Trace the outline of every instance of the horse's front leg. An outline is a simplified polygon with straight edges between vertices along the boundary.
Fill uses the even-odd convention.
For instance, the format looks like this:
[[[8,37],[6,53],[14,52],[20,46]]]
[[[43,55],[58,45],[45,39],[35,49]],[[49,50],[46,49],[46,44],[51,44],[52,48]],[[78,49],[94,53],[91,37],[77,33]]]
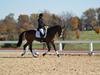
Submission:
[[[23,54],[22,52],[21,56],[25,55],[26,51],[26,46],[27,48],[28,44],[27,42],[24,46],[23,50]]]
[[[55,46],[54,41],[51,41],[51,43],[58,57],[60,56],[58,51]]]
[[[50,44],[49,42],[46,42],[48,50],[47,52],[43,53],[43,57],[44,56],[49,52],[50,52],[51,49]]]
[[[30,51],[32,54],[32,56],[36,58],[38,55],[35,53],[33,53],[32,48],[32,42],[29,46]]]

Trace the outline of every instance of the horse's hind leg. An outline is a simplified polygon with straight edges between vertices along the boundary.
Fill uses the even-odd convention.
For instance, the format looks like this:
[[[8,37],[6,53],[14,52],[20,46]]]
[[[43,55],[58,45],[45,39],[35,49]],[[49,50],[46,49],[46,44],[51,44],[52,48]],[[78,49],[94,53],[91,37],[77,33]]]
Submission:
[[[49,42],[45,43],[47,44],[48,51],[44,53],[43,54],[44,57],[49,51],[50,53],[51,47]]]
[[[51,43],[58,57],[59,57],[59,53],[55,46],[54,41],[51,41]]]
[[[28,44],[27,42],[24,46],[23,51],[24,51],[21,55],[21,56],[25,55],[26,51],[26,46],[27,48]]]

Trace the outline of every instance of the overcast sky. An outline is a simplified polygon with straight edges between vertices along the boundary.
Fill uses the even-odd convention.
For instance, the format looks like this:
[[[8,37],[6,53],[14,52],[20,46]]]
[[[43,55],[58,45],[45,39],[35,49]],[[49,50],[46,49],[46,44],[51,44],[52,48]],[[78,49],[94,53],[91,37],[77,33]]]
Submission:
[[[14,13],[15,14],[15,18],[16,18],[20,15],[18,14],[27,14],[29,15],[33,13],[39,13],[45,10],[47,10],[52,13],[59,14],[63,13],[61,12],[67,12],[65,11],[72,12],[76,15],[79,16],[81,16],[83,12],[89,8],[96,8],[100,7],[100,0],[0,0],[0,19],[2,19],[7,15],[10,13]]]

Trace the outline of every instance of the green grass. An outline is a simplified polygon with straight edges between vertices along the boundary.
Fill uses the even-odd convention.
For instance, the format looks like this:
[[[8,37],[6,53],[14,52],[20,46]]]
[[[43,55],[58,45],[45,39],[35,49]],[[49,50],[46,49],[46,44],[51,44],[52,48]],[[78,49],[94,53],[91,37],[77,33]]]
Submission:
[[[81,32],[80,33],[80,38],[79,39],[75,39],[77,42],[77,40],[81,40],[85,41],[88,40],[86,41],[91,40],[95,40],[93,41],[98,40],[100,40],[100,34],[97,34],[93,31],[83,31]],[[89,44],[66,44],[65,46],[65,50],[89,50]],[[100,43],[96,44],[92,44],[94,45],[94,50],[100,50]]]
[[[97,34],[93,31],[82,31],[84,32],[80,32],[80,38],[78,39],[83,40],[100,40],[100,34]]]

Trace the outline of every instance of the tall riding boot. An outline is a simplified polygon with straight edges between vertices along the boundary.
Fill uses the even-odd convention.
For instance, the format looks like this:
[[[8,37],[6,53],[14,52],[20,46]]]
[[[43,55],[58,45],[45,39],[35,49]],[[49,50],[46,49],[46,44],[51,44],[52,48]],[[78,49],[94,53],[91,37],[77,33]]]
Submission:
[[[43,42],[43,37],[44,37],[41,33],[41,42]]]

